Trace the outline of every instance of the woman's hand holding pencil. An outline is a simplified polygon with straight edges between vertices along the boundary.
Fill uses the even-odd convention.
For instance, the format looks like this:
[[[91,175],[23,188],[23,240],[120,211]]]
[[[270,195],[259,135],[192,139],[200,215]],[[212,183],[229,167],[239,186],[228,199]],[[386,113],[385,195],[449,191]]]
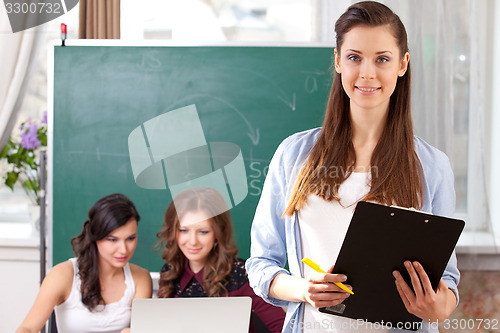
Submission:
[[[306,257],[301,261],[303,262],[315,270],[317,272],[310,274],[306,280],[308,285],[305,292],[304,297],[306,301],[315,307],[325,307],[338,305],[353,293],[350,287],[343,284],[348,278],[342,274],[331,274],[333,266],[326,272],[322,270],[319,266]]]

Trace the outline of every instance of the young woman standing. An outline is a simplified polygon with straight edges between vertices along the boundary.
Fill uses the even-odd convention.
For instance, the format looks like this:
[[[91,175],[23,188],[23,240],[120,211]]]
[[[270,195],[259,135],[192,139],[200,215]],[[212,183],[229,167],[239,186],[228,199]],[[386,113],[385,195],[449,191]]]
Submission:
[[[316,308],[341,304],[349,295],[331,282],[345,282],[347,277],[341,274],[322,274],[314,272],[299,261],[304,257],[309,257],[322,266],[329,267],[335,260],[339,252],[357,201],[364,200],[382,204],[416,208],[439,215],[453,216],[455,199],[453,174],[447,157],[413,134],[410,106],[410,59],[405,28],[397,15],[382,3],[366,1],[351,5],[336,23],[335,75],[322,128],[314,129],[292,135],[279,146],[271,162],[252,227],[252,242],[251,257],[245,262],[251,284],[256,293],[272,304],[289,307],[283,332],[346,332],[351,328],[350,319],[319,313]],[[457,303],[459,274],[454,253],[435,292],[431,286],[423,267],[417,262],[405,262],[416,293],[405,283],[398,271],[394,273],[395,285],[408,311],[424,320],[421,332],[432,332],[429,322],[442,321],[450,315]],[[358,326],[354,331],[364,331],[369,329]],[[284,268],[288,261],[289,271]]]

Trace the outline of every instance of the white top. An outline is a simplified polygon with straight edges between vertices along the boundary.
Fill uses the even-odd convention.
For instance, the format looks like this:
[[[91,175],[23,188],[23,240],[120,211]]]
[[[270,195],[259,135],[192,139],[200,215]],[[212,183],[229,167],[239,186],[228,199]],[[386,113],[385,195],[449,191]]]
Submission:
[[[370,190],[370,173],[353,173],[340,185],[338,194],[342,202],[332,201],[327,201],[316,195],[309,195],[307,205],[301,209],[298,216],[302,243],[303,257],[308,257],[319,265],[325,272],[335,263],[351,220],[357,202],[365,196]],[[379,326],[372,330],[366,328],[362,322],[343,317],[322,313],[306,302],[304,310],[304,319],[303,323],[304,333],[349,332],[390,332]],[[304,277],[308,276],[314,271],[304,264]]]
[[[63,333],[119,333],[122,329],[130,327],[131,309],[132,303],[135,293],[135,286],[128,262],[123,268],[125,279],[126,289],[123,296],[119,301],[105,305],[100,305],[92,312],[82,303],[80,290],[81,282],[78,272],[77,261],[75,257],[71,259],[74,269],[74,275],[71,293],[66,301],[60,305],[55,307],[56,320],[58,332]]]

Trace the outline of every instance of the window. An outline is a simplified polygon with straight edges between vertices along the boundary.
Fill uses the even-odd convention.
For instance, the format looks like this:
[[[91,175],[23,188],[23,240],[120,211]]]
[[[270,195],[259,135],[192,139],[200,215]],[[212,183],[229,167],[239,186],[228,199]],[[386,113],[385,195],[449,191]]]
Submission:
[[[122,40],[143,40],[157,39],[178,41],[209,42],[239,41],[266,42],[281,42],[285,41],[300,42],[320,41],[319,24],[319,1],[311,0],[275,0],[271,1],[261,0],[195,0],[173,1],[146,0],[142,1],[124,0],[122,4]]]
[[[13,129],[13,134],[19,133],[19,125],[30,117],[40,123],[44,111],[47,110],[47,45],[51,44],[53,40],[60,40],[61,37],[60,28],[61,21],[68,25],[68,38],[77,38],[78,32],[78,5],[72,11],[55,20],[38,27],[27,30],[26,33],[35,33],[35,29],[38,29],[40,36],[40,41],[37,48],[36,64],[31,74],[23,101],[18,114],[16,124]],[[32,232],[31,227],[17,222],[30,222],[33,218],[29,211],[30,200],[19,185],[16,185],[14,193],[7,187],[2,185],[0,189],[0,222],[13,222],[8,225],[3,223],[4,230],[3,235],[8,235],[10,230],[18,236],[29,236]],[[9,31],[5,33],[13,33]]]

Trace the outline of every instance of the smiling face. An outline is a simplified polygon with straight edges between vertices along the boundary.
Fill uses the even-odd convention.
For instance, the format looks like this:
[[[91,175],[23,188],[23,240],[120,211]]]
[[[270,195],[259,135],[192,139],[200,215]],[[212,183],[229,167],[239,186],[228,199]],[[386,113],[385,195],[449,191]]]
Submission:
[[[215,241],[215,233],[212,225],[212,221],[208,215],[203,211],[200,210],[192,212],[187,212],[180,220],[176,238],[178,246],[189,262],[190,267],[193,272],[196,273],[204,267],[208,256],[214,245]]]
[[[137,246],[137,222],[135,219],[131,219],[124,225],[114,230],[101,240],[96,241],[98,252],[99,266],[109,266],[115,268],[123,268],[132,256]]]
[[[365,26],[356,26],[346,33],[340,50],[335,49],[335,71],[341,75],[341,79],[344,90],[350,99],[351,113],[357,110],[374,111],[384,116],[388,110],[390,98],[395,89],[398,77],[405,74],[409,60],[408,52],[401,56],[396,40],[388,26],[369,27]]]

